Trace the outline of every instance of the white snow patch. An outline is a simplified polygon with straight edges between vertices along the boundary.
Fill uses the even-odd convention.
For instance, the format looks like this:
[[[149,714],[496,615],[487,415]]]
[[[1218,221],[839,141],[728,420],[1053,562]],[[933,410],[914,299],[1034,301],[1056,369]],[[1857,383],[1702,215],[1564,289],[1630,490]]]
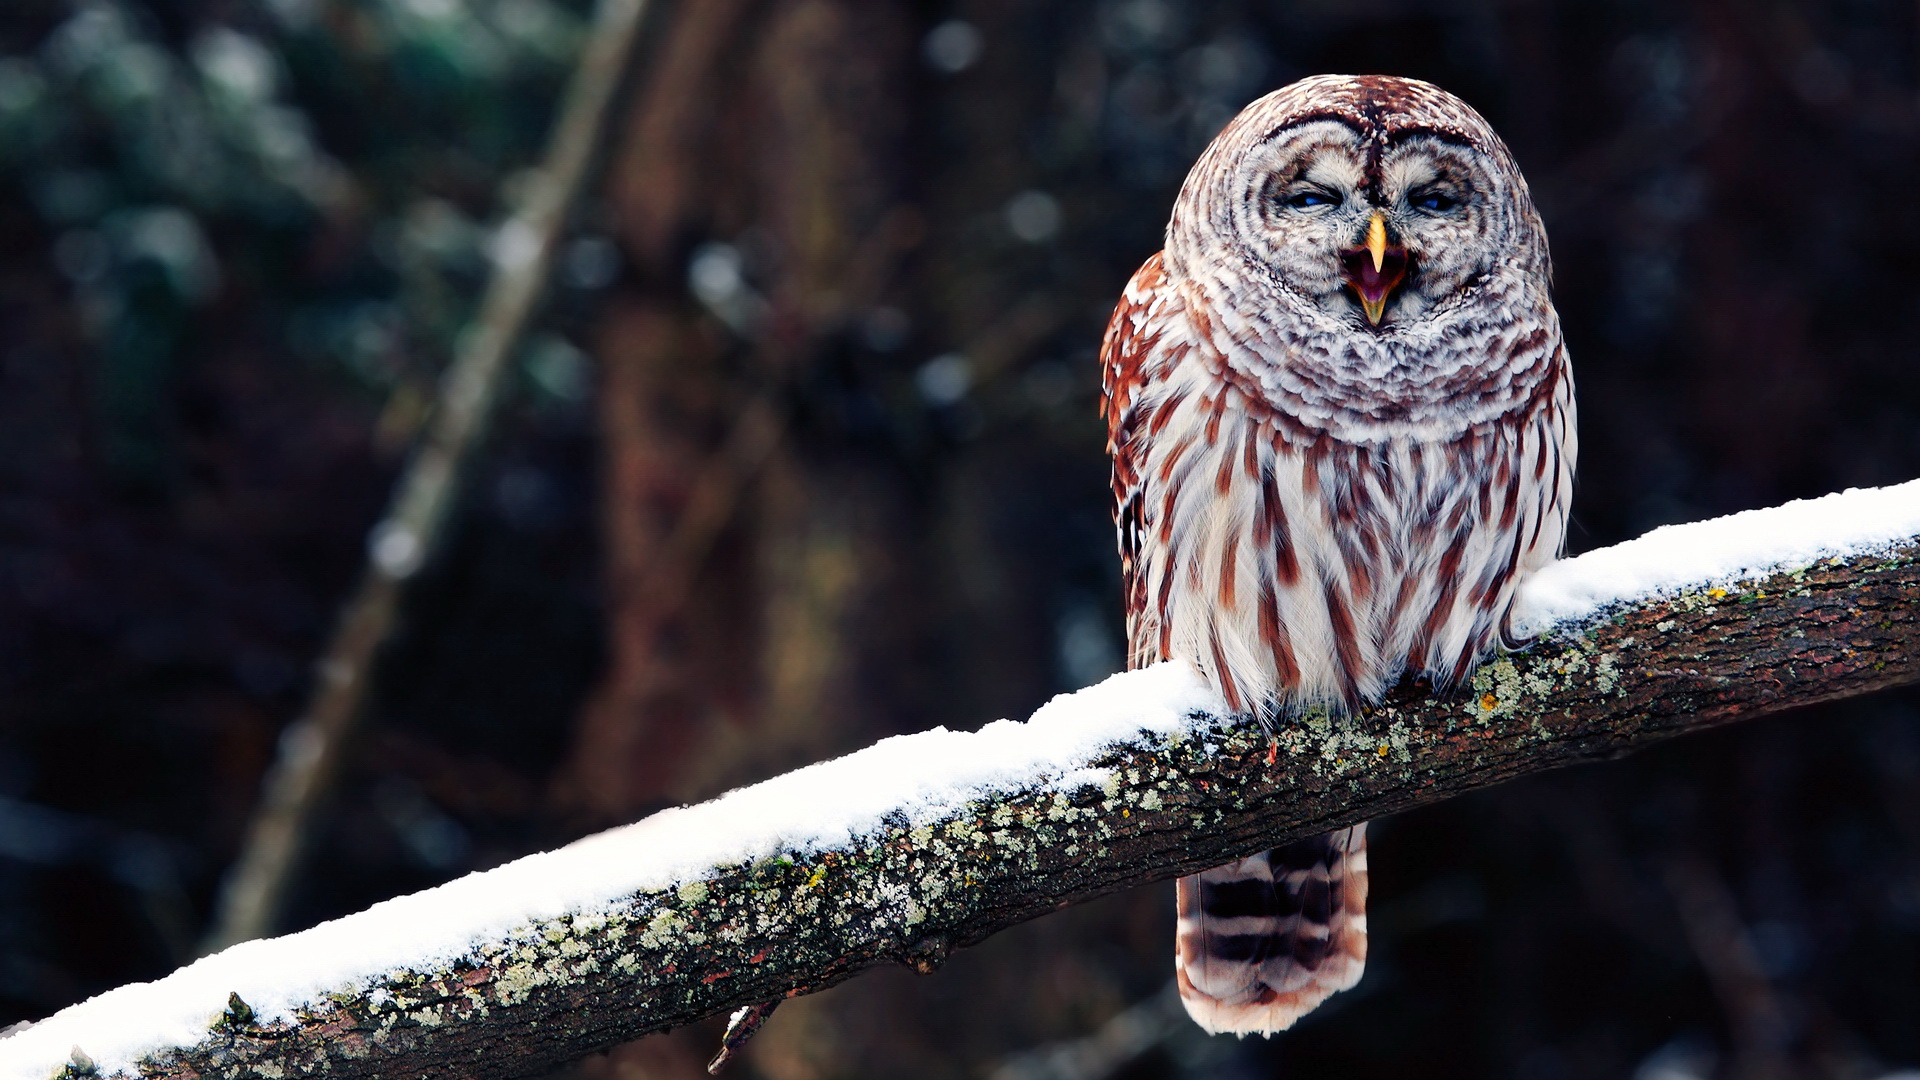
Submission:
[[[1144,731],[1167,734],[1189,729],[1225,707],[1185,663],[1165,663],[1056,698],[1024,722],[1001,720],[971,734],[940,729],[884,740],[864,750],[738,790],[705,804],[668,810],[642,821],[284,937],[238,945],[153,982],[120,987],[0,1040],[0,1080],[42,1080],[65,1065],[77,1046],[105,1072],[129,1070],[144,1053],[197,1044],[235,992],[265,1021],[281,1019],[330,992],[358,992],[388,973],[434,969],[558,915],[603,911],[631,894],[667,889],[719,868],[785,854],[803,857],[871,833],[891,814],[902,814],[910,826],[938,820],[974,799],[1045,784],[1067,791],[1108,778],[1088,763],[1104,748]],[[1523,587],[1516,621],[1535,633],[1622,603],[1696,587],[1733,582],[1834,557],[1871,553],[1920,535],[1920,481],[1882,489],[1859,490],[1698,523],[1662,528],[1634,541],[1554,564]]]
[[[1824,559],[1853,557],[1883,551],[1920,535],[1920,479],[1891,487],[1859,489],[1703,521],[1658,528],[1637,539],[1554,563],[1523,584],[1515,608],[1515,628],[1529,635],[1549,631],[1554,625],[1585,618],[1611,606],[1708,587],[1730,585],[1813,564]]]
[[[1165,663],[1053,699],[1024,722],[999,720],[974,733],[934,730],[885,740],[846,757],[806,767],[698,805],[672,809],[555,851],[537,854],[284,937],[240,944],[153,982],[123,986],[58,1013],[0,1042],[0,1078],[43,1080],[67,1063],[77,1045],[106,1073],[131,1069],[142,1054],[199,1043],[235,992],[265,1021],[282,1019],[331,992],[356,992],[389,972],[432,970],[471,953],[482,941],[501,940],[557,915],[603,911],[631,894],[666,889],[724,867],[785,854],[801,857],[873,832],[890,814],[904,814],[909,826],[938,820],[974,799],[1049,783],[1070,791],[1104,775],[1087,764],[1102,748],[1145,732],[1174,733],[1225,707],[1185,663]]]

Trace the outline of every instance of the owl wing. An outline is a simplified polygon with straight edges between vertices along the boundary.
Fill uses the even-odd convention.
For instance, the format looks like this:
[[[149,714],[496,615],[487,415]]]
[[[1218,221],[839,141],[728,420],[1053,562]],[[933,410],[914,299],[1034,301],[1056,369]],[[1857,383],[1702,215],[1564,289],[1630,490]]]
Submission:
[[[1127,624],[1129,668],[1146,667],[1167,657],[1146,632],[1150,608],[1143,562],[1146,443],[1148,416],[1140,407],[1144,392],[1154,378],[1188,348],[1183,299],[1169,280],[1158,252],[1136,272],[1115,309],[1105,333],[1102,350],[1103,390],[1102,411],[1108,425],[1108,450],[1113,462],[1112,482]]]
[[[1360,976],[1365,959],[1366,836],[1364,824],[1304,840],[1179,880],[1177,891],[1176,977],[1184,1006],[1200,1025],[1211,1032],[1271,1032],[1285,1028],[1332,993],[1352,986]],[[1173,655],[1163,596],[1150,596],[1153,580],[1164,590],[1180,576],[1169,572],[1168,539],[1174,534],[1176,453],[1154,456],[1153,446],[1171,441],[1181,402],[1169,402],[1167,382],[1200,341],[1181,291],[1170,282],[1159,254],[1135,273],[1110,321],[1102,348],[1104,400],[1128,627],[1130,668],[1145,667]],[[1277,606],[1269,591],[1259,591],[1263,641],[1283,641]],[[1252,553],[1254,558],[1277,558],[1289,543],[1281,530],[1270,528],[1257,537],[1273,551]],[[1224,498],[1213,483],[1201,483],[1188,493],[1195,498]],[[1247,471],[1274,481],[1272,465]],[[1225,664],[1209,667],[1216,679],[1226,679]],[[1261,506],[1278,507],[1278,496],[1259,499]]]

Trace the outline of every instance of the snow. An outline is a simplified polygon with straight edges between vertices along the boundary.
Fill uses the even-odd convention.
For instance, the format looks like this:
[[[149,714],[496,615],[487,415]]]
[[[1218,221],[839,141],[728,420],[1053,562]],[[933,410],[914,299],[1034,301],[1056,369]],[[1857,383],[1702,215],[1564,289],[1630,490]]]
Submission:
[[[145,1052],[198,1043],[236,992],[264,1022],[279,1019],[332,991],[352,991],[398,969],[433,970],[468,953],[481,942],[509,939],[542,919],[610,908],[631,894],[668,889],[722,867],[784,854],[803,856],[872,833],[891,814],[904,814],[910,826],[937,820],[974,799],[1051,782],[1067,790],[1106,778],[1087,764],[1102,748],[1145,731],[1171,734],[1225,708],[1186,665],[1166,663],[1055,698],[1023,722],[1000,720],[972,733],[938,729],[884,740],[851,755],[804,768],[695,806],[667,810],[639,822],[430,889],[286,937],[240,944],[153,982],[125,986],[85,1001],[0,1042],[0,1078],[42,1080],[66,1064],[77,1046],[105,1073],[128,1068]]]
[[[668,889],[728,865],[843,846],[876,830],[889,815],[903,814],[910,825],[938,820],[975,799],[1046,784],[1067,790],[1106,778],[1090,764],[1103,748],[1145,732],[1170,734],[1204,722],[1224,706],[1184,664],[1169,663],[1121,675],[1047,703],[1025,722],[997,721],[972,734],[941,729],[883,740],[867,749],[582,840],[285,937],[241,944],[156,981],[111,990],[0,1041],[0,1080],[44,1080],[81,1048],[104,1073],[130,1068],[145,1053],[199,1042],[235,992],[268,1022],[332,992],[361,990],[392,971],[437,969],[489,941],[510,940],[543,919],[609,909],[634,894]],[[1694,524],[1661,528],[1635,541],[1568,559],[1542,572],[1523,589],[1518,622],[1536,632],[1628,602],[1886,548],[1920,534],[1920,480],[1895,487],[1859,490]]]
[[[1515,628],[1530,635],[1546,632],[1557,624],[1581,620],[1612,606],[1676,594],[1684,589],[1732,585],[1823,560],[1879,552],[1920,535],[1920,479],[1891,487],[1859,489],[1704,521],[1658,528],[1637,539],[1554,563],[1523,584],[1515,610]]]

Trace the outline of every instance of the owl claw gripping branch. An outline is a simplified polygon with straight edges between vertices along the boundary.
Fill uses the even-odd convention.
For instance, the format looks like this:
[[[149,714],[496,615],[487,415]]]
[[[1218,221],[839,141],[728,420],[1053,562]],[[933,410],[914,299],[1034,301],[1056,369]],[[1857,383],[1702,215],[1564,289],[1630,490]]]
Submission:
[[[1364,243],[1344,253],[1343,261],[1347,282],[1359,296],[1366,316],[1371,325],[1378,325],[1383,317],[1388,298],[1408,273],[1409,257],[1404,247],[1389,244],[1385,215],[1379,209],[1371,213]]]
[[[1162,250],[1135,274],[1110,323],[1102,355],[1132,667],[1174,659],[1193,665],[1230,711],[1284,725],[1308,708],[1356,712],[1410,673],[1441,689],[1458,685],[1495,646],[1515,644],[1507,619],[1518,583],[1556,556],[1565,531],[1576,449],[1572,379],[1551,297],[1547,239],[1516,163],[1483,118],[1460,100],[1424,82],[1375,76],[1303,79],[1249,105],[1207,149],[1182,186]],[[1274,1033],[1360,978],[1367,953],[1367,827],[1361,822],[1180,879],[1175,977],[1189,1013],[1210,1032]]]

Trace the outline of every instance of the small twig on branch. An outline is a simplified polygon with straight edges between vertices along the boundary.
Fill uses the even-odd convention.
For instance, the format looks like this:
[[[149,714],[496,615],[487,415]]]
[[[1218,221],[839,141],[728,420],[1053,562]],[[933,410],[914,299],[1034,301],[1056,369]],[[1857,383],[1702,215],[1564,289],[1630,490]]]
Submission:
[[[707,1072],[711,1075],[718,1075],[734,1056],[752,1037],[772,1014],[782,999],[777,999],[755,1005],[744,1006],[734,1012],[723,1036],[720,1049],[707,1065]]]
[[[317,667],[316,684],[306,714],[285,731],[240,853],[223,884],[214,925],[203,946],[209,952],[271,933],[301,855],[309,822],[339,770],[345,746],[361,719],[377,656],[394,629],[402,587],[437,551],[465,473],[482,445],[518,345],[542,295],[572,206],[591,170],[612,106],[632,59],[649,4],[644,0],[602,0],[578,66],[566,90],[547,151],[527,199],[496,236],[495,266],[475,320],[444,374],[428,430],[400,478],[387,513],[369,535],[369,564]]]

